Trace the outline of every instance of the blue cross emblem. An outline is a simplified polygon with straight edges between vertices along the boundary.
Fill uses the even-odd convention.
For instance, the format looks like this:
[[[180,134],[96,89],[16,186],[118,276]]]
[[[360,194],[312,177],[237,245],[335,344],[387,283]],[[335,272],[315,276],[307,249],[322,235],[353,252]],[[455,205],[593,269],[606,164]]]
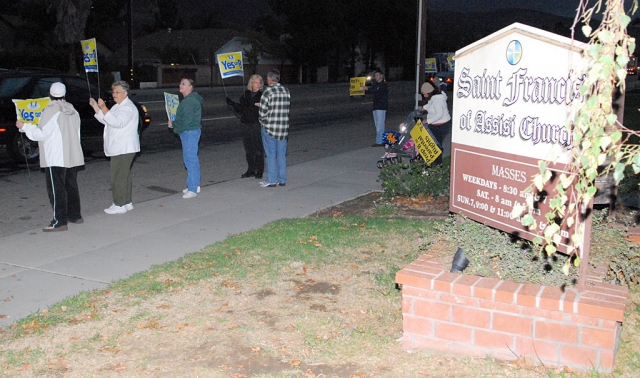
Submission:
[[[514,65],[518,64],[522,57],[522,46],[520,42],[516,40],[512,40],[509,44],[507,48],[506,55],[507,60],[509,64]]]

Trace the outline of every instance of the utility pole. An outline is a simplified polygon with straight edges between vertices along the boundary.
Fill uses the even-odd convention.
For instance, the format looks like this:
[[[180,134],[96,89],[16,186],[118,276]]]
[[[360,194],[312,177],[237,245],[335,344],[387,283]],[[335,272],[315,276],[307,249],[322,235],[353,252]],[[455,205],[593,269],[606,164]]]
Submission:
[[[127,7],[128,17],[128,52],[129,74],[129,78],[130,84],[133,89],[134,81],[134,76],[133,53],[133,23],[132,6],[133,0],[129,0]]]
[[[418,109],[419,105],[422,100],[420,89],[421,85],[425,82],[424,61],[426,48],[427,19],[426,15],[427,13],[426,8],[427,0],[418,0],[418,4],[417,35],[416,42],[417,40],[416,57],[416,81],[415,104],[415,109]]]

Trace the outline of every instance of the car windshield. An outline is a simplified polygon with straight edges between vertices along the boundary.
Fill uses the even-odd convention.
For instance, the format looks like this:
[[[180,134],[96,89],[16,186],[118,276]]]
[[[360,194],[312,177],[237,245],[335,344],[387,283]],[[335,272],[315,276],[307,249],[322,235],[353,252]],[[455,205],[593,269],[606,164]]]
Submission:
[[[30,78],[28,77],[2,77],[0,80],[0,98],[13,98],[24,86],[28,82]]]

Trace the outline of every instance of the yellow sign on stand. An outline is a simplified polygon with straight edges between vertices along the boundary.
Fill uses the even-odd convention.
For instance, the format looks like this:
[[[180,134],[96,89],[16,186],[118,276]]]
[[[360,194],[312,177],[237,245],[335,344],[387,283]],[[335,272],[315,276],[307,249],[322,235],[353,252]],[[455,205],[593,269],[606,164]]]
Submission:
[[[353,77],[355,78],[350,78],[350,96],[361,96],[365,95],[364,87],[366,83],[366,77]]]
[[[411,136],[420,154],[425,162],[430,165],[443,153],[432,134],[425,128],[420,120],[418,120],[410,133]]]

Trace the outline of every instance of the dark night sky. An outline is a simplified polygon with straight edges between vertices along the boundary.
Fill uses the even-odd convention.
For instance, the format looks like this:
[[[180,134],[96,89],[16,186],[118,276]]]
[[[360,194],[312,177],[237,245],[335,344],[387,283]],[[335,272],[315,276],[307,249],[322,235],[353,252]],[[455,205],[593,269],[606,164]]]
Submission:
[[[444,10],[461,11],[465,10],[474,11],[489,11],[506,8],[516,8],[531,9],[563,16],[567,17],[571,17],[575,16],[580,0],[427,0],[427,7],[439,10]],[[590,0],[590,3],[594,3],[594,0]]]

